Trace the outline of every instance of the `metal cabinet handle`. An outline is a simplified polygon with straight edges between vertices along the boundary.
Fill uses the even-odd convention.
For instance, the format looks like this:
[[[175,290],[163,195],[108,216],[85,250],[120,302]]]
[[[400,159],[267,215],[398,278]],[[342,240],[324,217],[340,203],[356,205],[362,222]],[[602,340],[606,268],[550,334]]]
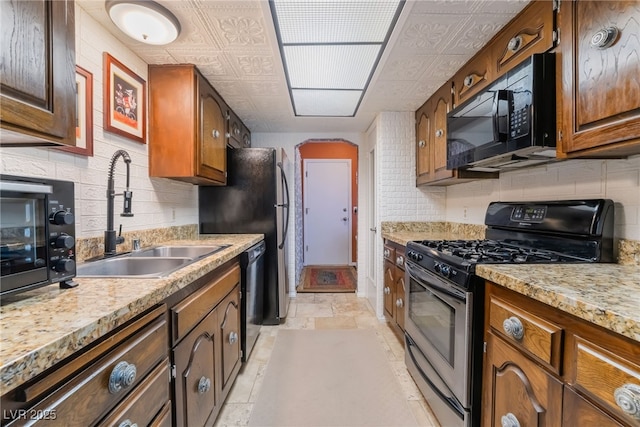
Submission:
[[[474,80],[472,75],[467,75],[464,79],[463,81],[463,85],[468,88],[472,87],[474,83],[473,79]]]
[[[403,300],[401,299],[397,299],[396,301],[396,305],[398,308],[402,308],[404,304],[403,305]]]
[[[402,256],[398,256],[396,259],[396,264],[400,266],[403,266],[404,264],[404,257]]]
[[[614,391],[614,398],[617,404],[624,413],[640,421],[640,386],[633,384],[625,384]]]
[[[209,391],[211,387],[211,381],[210,379],[203,376],[204,377],[201,377],[198,383],[197,389],[199,394],[203,394]]]
[[[594,48],[602,50],[607,48],[611,46],[615,43],[618,38],[620,32],[617,27],[611,26],[600,30],[593,35],[591,39],[590,46]]]
[[[388,249],[384,249],[384,251],[383,252],[385,257],[388,257],[390,255],[390,251]]]
[[[235,344],[238,340],[238,335],[237,333],[232,331],[233,332],[230,332],[228,340],[231,345]]]
[[[501,423],[502,427],[520,427],[520,424],[518,420],[515,415],[511,413],[507,413],[507,414],[501,417]]]
[[[512,337],[517,340],[521,340],[524,335],[524,328],[521,320],[514,316],[503,321],[503,330],[507,335]]]
[[[507,47],[507,49],[511,51],[511,52],[515,52],[519,50],[522,46],[522,44],[523,40],[521,36],[516,36],[509,40]]]
[[[384,289],[384,293],[387,295],[391,294],[390,293],[390,289],[389,287],[385,287]]]
[[[441,129],[439,129],[435,131],[435,136],[438,137],[438,138],[443,136],[444,135],[444,131]]]
[[[125,361],[120,361],[113,369],[109,378],[109,393],[114,394],[132,385],[136,378],[137,371],[136,366]]]
[[[137,423],[132,423],[131,420],[127,419],[118,425],[120,426],[118,427],[138,427]]]
[[[220,132],[218,130],[214,129],[212,132],[212,133],[213,138],[217,138],[216,139],[220,136]]]
[[[424,148],[426,146],[426,142],[424,140],[420,140],[418,143],[418,145],[420,148]]]

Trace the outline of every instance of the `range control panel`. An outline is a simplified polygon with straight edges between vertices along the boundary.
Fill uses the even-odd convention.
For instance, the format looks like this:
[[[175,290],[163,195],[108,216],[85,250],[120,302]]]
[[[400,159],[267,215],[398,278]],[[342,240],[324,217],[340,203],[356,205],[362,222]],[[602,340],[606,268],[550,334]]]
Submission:
[[[515,207],[511,215],[511,221],[528,222],[542,222],[546,215],[547,210],[546,206],[535,206],[521,205]]]

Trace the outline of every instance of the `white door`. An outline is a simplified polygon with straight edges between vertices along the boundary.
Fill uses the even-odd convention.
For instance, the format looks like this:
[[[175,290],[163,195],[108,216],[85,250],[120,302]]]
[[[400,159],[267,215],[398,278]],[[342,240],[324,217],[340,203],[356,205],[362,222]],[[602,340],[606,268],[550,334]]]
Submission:
[[[351,263],[351,159],[304,159],[304,166],[303,207],[304,211],[304,265],[347,265]]]

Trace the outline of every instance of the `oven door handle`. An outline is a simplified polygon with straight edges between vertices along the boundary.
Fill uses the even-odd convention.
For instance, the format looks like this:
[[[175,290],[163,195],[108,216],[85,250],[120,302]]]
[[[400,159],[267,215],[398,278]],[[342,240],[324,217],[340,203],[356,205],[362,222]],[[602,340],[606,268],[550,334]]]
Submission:
[[[444,293],[449,296],[463,302],[467,300],[466,296],[464,291],[458,289],[452,285],[448,284],[438,277],[408,261],[405,262],[406,274],[415,278],[424,288],[427,283],[426,287],[434,289]]]

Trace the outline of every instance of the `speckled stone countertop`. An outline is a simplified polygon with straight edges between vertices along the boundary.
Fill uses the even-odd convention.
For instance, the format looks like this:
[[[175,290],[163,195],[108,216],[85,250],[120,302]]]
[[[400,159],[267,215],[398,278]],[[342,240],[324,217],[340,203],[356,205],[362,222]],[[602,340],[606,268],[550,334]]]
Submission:
[[[640,266],[635,261],[639,257],[637,241],[622,241],[620,247],[620,264],[513,264],[509,265],[481,264],[476,265],[476,274],[495,283],[634,340],[640,342]],[[382,237],[403,245],[412,240],[471,239],[484,238],[483,229],[479,226],[443,223],[400,223],[391,222],[382,224]]]
[[[594,264],[516,264],[507,265],[481,264],[476,265],[476,274],[493,282],[585,320],[640,342],[640,267],[615,264],[592,263]]]
[[[77,288],[61,290],[55,284],[13,296],[3,297],[3,304],[0,308],[0,396],[32,378],[161,301],[170,295],[240,254],[249,247],[263,239],[263,235],[247,235],[217,235],[203,236],[199,239],[162,242],[162,244],[198,245],[207,244],[230,244],[231,246],[160,279],[137,279],[76,278]]]

